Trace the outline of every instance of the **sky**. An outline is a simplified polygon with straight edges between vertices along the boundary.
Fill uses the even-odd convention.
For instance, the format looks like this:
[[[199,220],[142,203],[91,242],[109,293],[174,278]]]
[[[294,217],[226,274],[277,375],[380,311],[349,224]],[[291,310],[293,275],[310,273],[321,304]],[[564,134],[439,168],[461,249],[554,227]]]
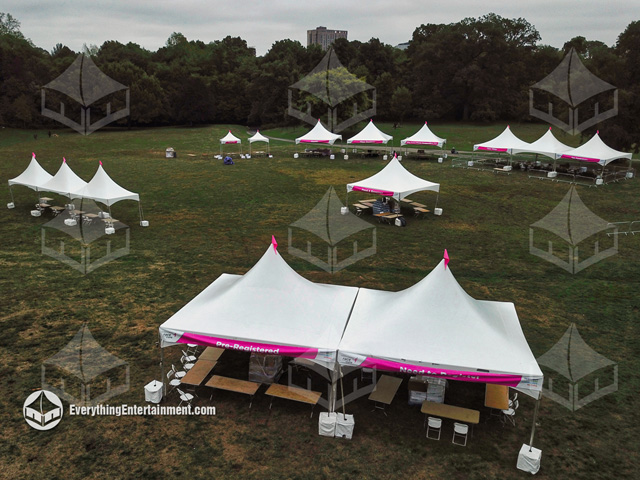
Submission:
[[[109,39],[123,43],[134,42],[153,52],[164,45],[172,32],[180,32],[190,40],[200,40],[207,43],[229,36],[242,37],[262,57],[277,40],[292,39],[306,45],[306,31],[320,26],[348,31],[348,39],[364,42],[374,38],[391,45],[409,41],[416,27],[429,23],[455,23],[467,17],[478,17],[491,12],[507,18],[524,18],[536,28],[542,37],[541,43],[559,47],[574,36],[583,36],[589,40],[598,40],[612,46],[630,22],[640,19],[637,0],[620,0],[606,3],[601,0],[535,0],[528,2],[493,0],[452,0],[444,2],[419,0],[356,0],[325,0],[318,2],[283,0],[258,1],[148,0],[123,1],[119,0],[38,0],[3,0],[0,10],[20,20],[22,33],[37,46],[49,51],[59,42],[79,53],[84,44],[100,46]]]

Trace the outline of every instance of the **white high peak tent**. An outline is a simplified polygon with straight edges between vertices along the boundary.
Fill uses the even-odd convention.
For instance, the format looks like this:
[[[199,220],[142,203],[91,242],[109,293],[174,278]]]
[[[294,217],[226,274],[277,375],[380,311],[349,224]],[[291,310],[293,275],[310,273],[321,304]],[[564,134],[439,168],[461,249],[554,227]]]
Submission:
[[[249,152],[251,155],[251,147],[254,142],[266,142],[267,144],[267,153],[270,153],[269,149],[270,145],[270,139],[266,137],[259,132],[259,130],[257,130],[255,134],[251,137],[248,139],[250,146],[250,152]]]
[[[435,135],[429,128],[426,121],[425,122],[421,129],[413,135],[402,140],[401,141],[401,146],[410,145],[424,146],[426,145],[437,146],[443,148],[446,139],[441,138]]]
[[[109,213],[111,214],[110,206],[122,200],[133,200],[138,202],[139,206],[140,220],[143,221],[143,217],[139,194],[127,190],[116,183],[106,172],[101,161],[100,161],[98,169],[91,180],[82,188],[72,193],[72,198],[87,198],[104,204],[109,207]]]
[[[560,158],[570,159],[596,163],[604,167],[611,162],[618,159],[625,158],[631,160],[633,154],[618,151],[606,145],[601,139],[599,135],[599,130],[595,135],[586,143],[561,155]]]
[[[223,274],[159,327],[161,347],[190,343],[243,351],[300,357],[304,357],[329,368],[333,368],[340,339],[358,291],[356,287],[316,284],[300,276],[285,262],[277,251],[275,240],[273,246],[269,246],[260,260],[244,275]]]
[[[391,135],[386,134],[378,129],[371,118],[370,121],[359,133],[347,140],[347,144],[386,144],[393,138]]]
[[[47,182],[42,185],[40,189],[42,191],[57,193],[71,198],[72,194],[82,189],[87,183],[74,173],[68,165],[65,158],[63,158],[63,162],[57,173]]]
[[[226,136],[220,139],[220,151],[222,154],[222,146],[228,144],[241,144],[241,140],[237,137],[229,130]]]
[[[34,190],[37,192],[41,190],[41,186],[53,178],[53,176],[43,169],[37,161],[35,153],[32,153],[32,158],[27,168],[18,176],[8,181],[11,197],[11,209],[14,204],[12,188],[13,185],[20,185],[25,186]]]
[[[544,155],[553,159],[557,159],[564,153],[572,149],[572,147],[568,146],[556,139],[552,132],[551,127],[549,128],[545,134],[525,148],[513,148],[511,153],[515,155],[521,153],[531,153]]]
[[[508,125],[503,132],[493,139],[483,143],[474,145],[473,149],[474,151],[478,150],[483,151],[507,153],[512,154],[512,149],[526,149],[530,148],[530,144],[521,140],[512,133]]]
[[[384,167],[384,168],[374,175],[358,182],[347,184],[347,193],[354,191],[360,191],[378,194],[393,198],[399,201],[404,198],[415,192],[427,190],[439,192],[439,184],[430,182],[414,175],[405,169],[396,156]]]
[[[415,375],[428,375],[455,380],[506,385],[517,389],[535,398],[539,398],[542,389],[543,375],[524,336],[514,305],[508,302],[486,301],[477,300],[469,296],[456,281],[450,269],[446,268],[447,256],[426,277],[413,286],[398,292],[381,291],[361,288],[349,321],[340,344],[338,360],[341,365],[359,366]]]
[[[339,134],[335,134],[331,132],[324,127],[319,119],[315,126],[308,132],[304,135],[295,139],[295,144],[304,143],[320,143],[333,145],[335,141],[343,137]]]

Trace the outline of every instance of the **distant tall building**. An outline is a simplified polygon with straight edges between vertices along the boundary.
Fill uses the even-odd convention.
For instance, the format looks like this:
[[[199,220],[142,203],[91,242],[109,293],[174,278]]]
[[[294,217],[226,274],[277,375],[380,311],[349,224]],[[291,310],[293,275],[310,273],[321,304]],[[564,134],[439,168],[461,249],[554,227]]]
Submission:
[[[307,30],[307,46],[316,44],[322,46],[323,50],[326,50],[336,39],[341,38],[347,39],[348,32],[345,30],[328,30],[326,27],[320,26],[313,30]]]

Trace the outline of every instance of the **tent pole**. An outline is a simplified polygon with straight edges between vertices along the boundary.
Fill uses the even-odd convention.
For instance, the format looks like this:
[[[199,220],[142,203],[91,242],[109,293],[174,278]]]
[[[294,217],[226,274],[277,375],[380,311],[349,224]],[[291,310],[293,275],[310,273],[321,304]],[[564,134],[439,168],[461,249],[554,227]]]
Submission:
[[[12,189],[12,185],[9,186],[10,191],[11,201],[13,203],[15,203],[13,194]]]
[[[536,401],[534,413],[530,438],[529,445],[530,450],[530,453],[533,446],[534,437],[537,418],[539,409],[539,405],[541,400],[542,395],[540,393],[540,396]]]
[[[333,413],[335,410],[335,406],[337,391],[337,372],[336,368],[338,363],[336,362],[333,367],[331,371],[331,397],[329,400],[329,413]]]
[[[434,211],[436,207],[437,208],[439,196],[439,192],[437,192],[437,196],[434,209]]]
[[[159,331],[159,340],[158,345],[160,349],[160,362],[161,378],[163,385],[163,391],[164,395],[162,396],[166,396],[167,392],[166,391],[167,387],[165,382],[164,365],[164,350],[162,344],[162,340]]]
[[[143,211],[141,206],[141,202],[139,201],[138,201],[139,205],[139,209],[140,221],[144,220],[143,219]]]

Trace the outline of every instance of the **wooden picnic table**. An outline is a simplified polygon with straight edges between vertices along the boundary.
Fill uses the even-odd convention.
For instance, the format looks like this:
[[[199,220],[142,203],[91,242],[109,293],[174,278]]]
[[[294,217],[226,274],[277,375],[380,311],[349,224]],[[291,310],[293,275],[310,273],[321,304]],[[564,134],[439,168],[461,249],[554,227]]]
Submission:
[[[273,384],[266,390],[265,394],[272,397],[269,407],[271,409],[272,404],[275,397],[286,399],[311,405],[312,407],[311,418],[313,414],[313,408],[318,402],[321,396],[321,392],[312,391],[297,387],[293,387],[285,385]]]
[[[215,347],[210,347],[210,346],[205,348],[205,349],[199,357],[199,360],[204,360],[217,361],[224,352],[224,349]]]
[[[230,391],[245,394],[250,396],[250,409],[252,403],[253,397],[262,383],[259,383],[221,376],[215,375],[204,385],[211,388]]]
[[[397,218],[402,217],[402,215],[389,212],[381,212],[383,213],[374,214],[374,216],[378,218],[381,223],[383,221],[390,224],[391,222]]]
[[[416,202],[411,202],[411,204],[410,205],[414,207],[425,208],[427,207],[425,206],[427,205]]]
[[[369,396],[368,399],[376,403],[375,408],[385,410],[386,405],[390,405],[394,398],[402,382],[401,378],[389,376],[390,375],[382,375],[378,381],[377,381],[373,391]]]
[[[217,363],[216,361],[198,359],[198,360],[194,365],[181,380],[181,383],[193,386],[197,386],[201,385],[209,374],[214,368]]]

